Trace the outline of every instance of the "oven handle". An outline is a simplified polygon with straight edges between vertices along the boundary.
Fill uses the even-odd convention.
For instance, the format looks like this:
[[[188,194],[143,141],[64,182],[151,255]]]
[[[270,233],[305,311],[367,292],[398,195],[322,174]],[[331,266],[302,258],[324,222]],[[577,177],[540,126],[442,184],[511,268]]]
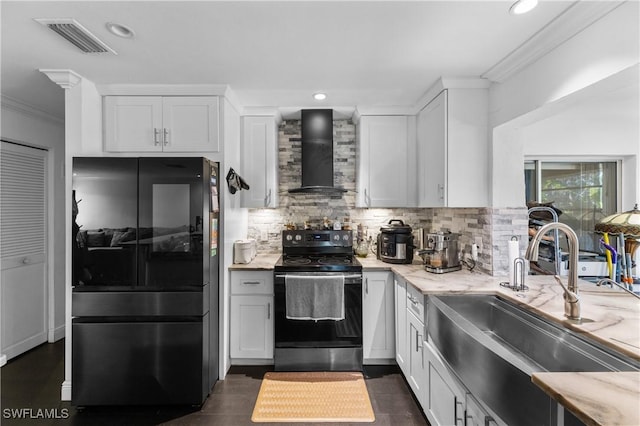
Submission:
[[[354,275],[344,275],[342,276],[346,279],[353,279],[362,278],[362,275],[356,274],[352,274]],[[284,274],[277,274],[276,273],[275,278],[284,278],[288,275]],[[294,276],[296,275],[294,274],[289,274]],[[323,273],[318,273],[319,275]]]

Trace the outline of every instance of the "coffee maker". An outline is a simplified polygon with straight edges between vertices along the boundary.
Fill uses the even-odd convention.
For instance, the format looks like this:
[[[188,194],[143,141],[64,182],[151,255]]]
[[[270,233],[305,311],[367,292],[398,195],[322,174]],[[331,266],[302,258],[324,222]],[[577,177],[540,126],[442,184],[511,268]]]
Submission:
[[[459,260],[458,247],[458,240],[459,234],[449,232],[426,233],[425,244],[425,248],[418,252],[423,258],[426,271],[434,273],[444,273],[456,271],[461,269],[461,265]]]

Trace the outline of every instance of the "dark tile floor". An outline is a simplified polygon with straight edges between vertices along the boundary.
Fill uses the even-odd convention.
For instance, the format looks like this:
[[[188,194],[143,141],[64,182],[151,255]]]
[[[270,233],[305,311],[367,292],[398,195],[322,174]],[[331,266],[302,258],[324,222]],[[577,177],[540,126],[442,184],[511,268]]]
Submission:
[[[164,406],[152,407],[89,407],[79,411],[68,402],[60,402],[60,390],[64,375],[64,340],[51,344],[44,344],[10,361],[0,369],[0,395],[1,403],[0,422],[2,426],[17,425],[53,425],[121,426],[172,425],[226,425],[233,426],[253,424],[250,419],[264,373],[271,370],[267,367],[233,367],[224,381],[219,381],[201,408]],[[373,424],[403,426],[428,424],[397,367],[367,366],[364,373],[376,420]],[[324,426],[330,426],[330,423],[318,423]],[[17,418],[19,414],[24,418]]]

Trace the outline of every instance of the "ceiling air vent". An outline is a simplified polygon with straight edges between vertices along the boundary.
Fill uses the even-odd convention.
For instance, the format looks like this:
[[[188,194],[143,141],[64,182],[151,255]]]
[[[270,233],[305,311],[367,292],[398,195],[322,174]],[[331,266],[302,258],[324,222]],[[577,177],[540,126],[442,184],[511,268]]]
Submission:
[[[108,53],[116,54],[116,52],[100,40],[74,19],[70,18],[56,18],[52,19],[44,18],[33,19],[52,30],[71,43],[85,53],[93,53],[97,54]]]

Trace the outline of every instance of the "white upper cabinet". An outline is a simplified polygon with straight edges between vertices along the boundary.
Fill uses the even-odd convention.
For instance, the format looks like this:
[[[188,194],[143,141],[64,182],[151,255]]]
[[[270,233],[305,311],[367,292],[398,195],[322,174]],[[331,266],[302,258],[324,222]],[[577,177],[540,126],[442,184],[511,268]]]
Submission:
[[[278,119],[274,116],[243,116],[242,121],[242,132],[241,141],[242,145],[241,168],[238,172],[251,188],[241,191],[241,206],[248,208],[274,208],[278,206]]]
[[[436,96],[418,113],[416,131],[418,158],[418,207],[485,207],[489,205],[489,170],[488,165],[490,150],[488,128],[488,88],[450,88],[443,90]]]
[[[422,207],[439,207],[447,205],[445,199],[446,169],[447,112],[447,100],[446,91],[443,91],[434,99],[417,115],[417,142],[418,156],[421,167],[418,168],[418,204]]]
[[[408,207],[416,205],[416,182],[415,175],[416,169],[415,130],[415,118],[403,115],[387,116],[377,116],[362,116],[357,127],[358,170],[356,207]]]
[[[220,152],[219,123],[219,101],[217,96],[178,96],[172,97],[150,96],[105,96],[104,101],[104,131],[105,151],[111,152]]]

